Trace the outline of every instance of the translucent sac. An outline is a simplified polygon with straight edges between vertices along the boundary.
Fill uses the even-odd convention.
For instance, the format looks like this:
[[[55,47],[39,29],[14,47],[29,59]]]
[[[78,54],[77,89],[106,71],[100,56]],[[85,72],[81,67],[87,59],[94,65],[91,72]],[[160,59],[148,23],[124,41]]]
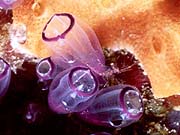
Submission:
[[[11,75],[11,70],[9,64],[1,58],[0,59],[0,97],[2,97],[7,91],[10,83]]]
[[[54,14],[47,23],[43,30],[42,35],[42,37],[44,41],[47,45],[53,52],[52,56],[52,60],[56,63],[64,66],[64,68],[70,67],[73,66],[77,66],[81,63],[82,64],[84,64],[89,67],[93,70],[98,73],[100,73],[104,72],[105,68],[104,63],[105,65],[105,62],[102,50],[99,42],[96,35],[92,29],[87,25],[76,18],[70,14],[66,13],[61,13],[59,14]]]
[[[50,57],[42,59],[37,65],[36,68],[36,73],[40,81],[44,81],[49,80],[54,78],[56,73],[57,73],[57,68],[55,64],[51,61]]]
[[[83,119],[91,123],[98,125],[112,127],[121,128],[129,125],[132,123],[138,121],[141,116],[143,112],[143,106],[142,99],[139,92],[136,88],[129,85],[124,85],[120,85],[114,86],[100,90],[91,106],[90,106],[85,110],[83,112],[79,113],[79,116]]]
[[[0,7],[6,10],[11,9],[13,9],[17,7],[21,4],[22,4],[23,0],[1,0],[0,3]]]
[[[75,67],[70,69],[64,70],[65,71],[59,73],[52,82],[50,86],[50,90],[49,92],[48,99],[49,105],[51,109],[58,113],[65,113],[78,112],[83,110],[89,106],[92,102],[97,93],[98,88],[98,84],[99,85],[95,75],[94,74],[89,68],[85,67]]]

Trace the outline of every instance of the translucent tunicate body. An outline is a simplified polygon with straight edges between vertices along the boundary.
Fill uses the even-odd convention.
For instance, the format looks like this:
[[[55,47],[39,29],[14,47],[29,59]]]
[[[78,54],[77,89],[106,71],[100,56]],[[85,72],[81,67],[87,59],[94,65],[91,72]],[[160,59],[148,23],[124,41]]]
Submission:
[[[23,0],[1,0],[0,3],[0,7],[6,10],[11,9],[13,9],[17,7],[21,4],[22,4]]]
[[[7,91],[10,83],[11,77],[11,70],[9,64],[1,58],[0,59],[0,97],[2,97]]]
[[[52,51],[52,59],[55,63],[60,65],[64,67],[65,68],[74,66],[78,66],[80,64],[84,64],[89,67],[95,72],[100,73],[104,72],[105,68],[104,63],[105,65],[105,61],[101,47],[96,35],[92,29],[87,25],[81,21],[70,14],[68,13],[61,13],[59,14],[54,14],[47,23],[43,30],[42,35],[43,40]]]
[[[85,67],[75,67],[73,68],[72,68],[65,70],[57,75],[53,80],[51,84],[49,93],[48,98],[49,105],[51,109],[58,113],[65,113],[78,112],[83,110],[89,106],[92,102],[93,101],[98,89],[98,82],[95,75],[94,74],[89,68]]]
[[[129,85],[124,85],[120,85],[114,86],[100,90],[97,96],[92,104],[87,109],[80,113],[79,114],[80,117],[85,120],[91,123],[98,125],[112,127],[116,127],[121,128],[129,125],[132,123],[138,121],[141,116],[143,112],[143,106],[142,99],[139,92],[136,88]]]

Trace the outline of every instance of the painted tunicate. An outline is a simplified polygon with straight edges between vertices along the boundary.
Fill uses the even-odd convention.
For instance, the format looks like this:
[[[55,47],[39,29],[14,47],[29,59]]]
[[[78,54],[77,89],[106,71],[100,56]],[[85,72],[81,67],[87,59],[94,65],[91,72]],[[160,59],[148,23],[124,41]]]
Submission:
[[[55,63],[60,65],[64,67],[65,68],[74,66],[78,66],[80,64],[84,64],[89,67],[95,72],[99,73],[103,73],[105,69],[105,59],[98,39],[95,33],[88,25],[76,18],[72,15],[68,13],[60,13],[58,14],[54,14],[47,23],[44,28],[42,34],[42,39],[53,52],[52,55],[52,59]]]
[[[120,84],[120,85],[108,87],[99,91],[93,103],[85,110],[78,114],[80,117],[90,123],[92,123],[98,125],[111,127],[120,128],[125,127],[139,120],[139,119],[142,115],[143,111],[143,106],[142,99],[138,90],[134,87],[133,86]]]
[[[52,82],[50,86],[49,91],[48,100],[50,108],[57,113],[61,113],[60,114],[64,113],[79,112],[87,108],[93,101],[97,93],[99,85],[95,75],[94,74],[88,67],[86,67],[80,66],[82,67],[75,67],[65,70],[64,71],[59,73]]]

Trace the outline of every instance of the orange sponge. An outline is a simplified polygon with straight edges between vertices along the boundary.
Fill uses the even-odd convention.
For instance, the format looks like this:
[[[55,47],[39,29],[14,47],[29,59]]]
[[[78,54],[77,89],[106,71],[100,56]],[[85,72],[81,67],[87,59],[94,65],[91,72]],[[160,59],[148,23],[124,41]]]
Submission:
[[[125,48],[133,52],[142,63],[151,81],[155,97],[166,97],[171,95],[180,93],[180,18],[180,4],[179,0],[125,0],[127,1],[119,0],[77,0],[24,0],[24,3],[13,11],[14,23],[24,23],[27,27],[27,36],[28,38],[26,42],[23,46],[39,57],[44,57],[50,55],[50,53],[41,39],[41,33],[44,26],[49,19],[54,13],[63,12],[68,12],[73,14],[81,19],[92,27],[96,33],[103,47],[120,48]]]

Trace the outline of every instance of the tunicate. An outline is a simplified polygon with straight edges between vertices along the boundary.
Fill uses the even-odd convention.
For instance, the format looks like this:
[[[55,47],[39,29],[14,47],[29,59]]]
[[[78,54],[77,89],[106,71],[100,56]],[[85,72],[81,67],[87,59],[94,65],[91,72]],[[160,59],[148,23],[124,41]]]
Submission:
[[[87,25],[81,21],[70,14],[68,13],[62,13],[58,14],[54,14],[47,23],[44,28],[42,34],[42,38],[49,48],[53,51],[52,55],[52,59],[55,63],[60,65],[64,67],[65,68],[74,66],[78,66],[80,64],[84,64],[89,67],[95,72],[100,73],[104,72],[105,68],[104,63],[105,65],[105,61],[103,53],[98,39],[96,35],[92,29]]]
[[[120,84],[121,85],[113,86],[100,90],[93,102],[87,109],[78,114],[81,118],[91,123],[98,125],[106,126],[111,127],[116,127],[121,128],[129,125],[137,121],[142,116],[143,110],[143,106],[142,99],[138,90],[134,87],[133,86]]]
[[[65,113],[78,112],[83,110],[89,106],[93,102],[94,98],[95,97],[98,90],[98,85],[99,85],[95,75],[94,74],[88,67],[74,67],[72,68],[71,68],[59,73],[52,82],[49,89],[50,89],[48,99],[50,108],[54,111],[58,113]]]

